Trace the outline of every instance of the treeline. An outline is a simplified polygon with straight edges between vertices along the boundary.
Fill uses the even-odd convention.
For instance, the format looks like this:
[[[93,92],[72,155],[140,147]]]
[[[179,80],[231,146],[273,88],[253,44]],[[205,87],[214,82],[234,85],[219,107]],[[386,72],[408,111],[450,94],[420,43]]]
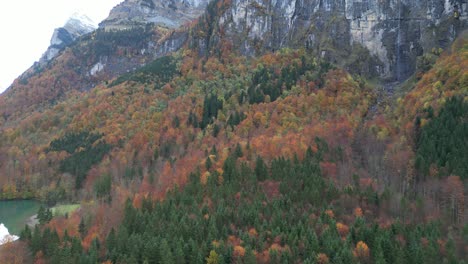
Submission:
[[[318,150],[314,152],[309,148],[302,159],[277,158],[269,165],[259,156],[252,168],[238,158],[243,156],[242,149],[236,147],[224,163],[222,174],[208,168],[211,174],[205,179],[197,172],[191,174],[189,181],[183,189],[175,188],[169,192],[163,201],[143,200],[139,208],[135,208],[130,200],[126,201],[123,221],[116,230],[112,229],[104,241],[94,240],[88,250],[83,250],[77,238],[71,238],[66,234],[61,238],[52,230],[46,228],[43,232],[36,228],[30,235],[25,231],[24,239],[28,240],[33,253],[41,252],[52,263],[95,263],[109,260],[113,263],[327,263],[458,263],[455,242],[443,234],[442,228],[437,222],[413,225],[396,222],[384,228],[366,217],[360,208],[356,208],[351,217],[347,217],[343,207],[335,206],[340,200],[366,197],[374,203],[379,203],[380,196],[368,189],[362,189],[357,185],[340,190],[333,182],[321,176],[320,162],[327,151],[326,142],[317,139]]]

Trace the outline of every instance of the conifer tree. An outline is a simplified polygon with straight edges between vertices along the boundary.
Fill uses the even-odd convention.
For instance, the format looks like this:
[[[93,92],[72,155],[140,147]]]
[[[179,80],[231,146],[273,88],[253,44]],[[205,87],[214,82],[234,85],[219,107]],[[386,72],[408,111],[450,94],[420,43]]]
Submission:
[[[85,223],[83,217],[82,217],[79,224],[78,229],[79,232],[82,238],[84,238],[86,234],[86,232],[87,232]]]

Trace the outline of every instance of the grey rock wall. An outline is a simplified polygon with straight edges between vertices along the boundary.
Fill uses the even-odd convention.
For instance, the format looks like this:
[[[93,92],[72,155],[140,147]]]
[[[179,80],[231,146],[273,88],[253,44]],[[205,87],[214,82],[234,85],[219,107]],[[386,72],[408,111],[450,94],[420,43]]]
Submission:
[[[65,24],[64,26],[59,28],[55,29],[53,34],[51,38],[50,45],[47,50],[42,56],[39,61],[40,65],[48,62],[57,56],[61,50],[73,43],[76,39],[83,35],[87,34],[95,30],[96,28],[93,23],[88,17],[76,14],[74,14]]]
[[[200,16],[203,12],[209,1],[210,0],[170,0],[166,1],[160,0],[126,0],[111,10],[109,17],[100,23],[100,27],[110,30],[122,30],[143,24],[150,23],[174,29],[192,21]]]
[[[217,22],[218,26],[223,32],[223,36],[231,40],[244,55],[252,55],[285,47],[304,47],[315,50],[319,55],[329,57],[333,60],[346,60],[359,45],[368,49],[371,60],[376,61],[369,70],[378,73],[381,77],[403,81],[415,71],[417,57],[434,48],[446,48],[467,25],[467,0],[262,0],[232,0],[230,7],[223,13]],[[212,42],[221,36],[211,36]],[[217,43],[204,44],[199,46],[212,46]]]

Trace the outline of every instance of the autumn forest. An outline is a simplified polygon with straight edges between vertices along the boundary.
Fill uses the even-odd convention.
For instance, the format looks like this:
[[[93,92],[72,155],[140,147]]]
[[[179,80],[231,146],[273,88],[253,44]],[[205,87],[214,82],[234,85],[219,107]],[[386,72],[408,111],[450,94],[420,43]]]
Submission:
[[[64,51],[57,59],[27,78],[17,80],[13,89],[0,96],[0,200],[35,199],[43,202],[38,225],[24,228],[18,241],[1,246],[2,263],[352,263],[466,263],[468,247],[467,205],[466,201],[468,173],[468,42],[465,33],[444,51],[435,50],[419,60],[416,73],[405,82],[394,84],[392,93],[386,92],[384,82],[356,74],[341,65],[326,60],[308,49],[285,48],[255,56],[242,56],[226,41],[221,41],[214,53],[200,54],[197,47],[188,44],[178,51],[161,57],[149,59],[138,54],[141,42],[164,35],[167,31],[154,25],[132,31],[111,32],[95,31]],[[129,57],[140,68],[115,76],[97,75],[88,84],[79,72],[86,61],[103,55]],[[60,215],[52,215],[46,210],[60,204],[79,204],[79,209]],[[207,28],[203,18],[185,27],[194,35]]]

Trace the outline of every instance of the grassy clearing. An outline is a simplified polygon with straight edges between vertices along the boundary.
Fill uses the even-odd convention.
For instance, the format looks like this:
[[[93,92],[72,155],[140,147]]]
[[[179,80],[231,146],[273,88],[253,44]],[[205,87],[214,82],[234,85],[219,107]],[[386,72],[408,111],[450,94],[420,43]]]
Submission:
[[[80,207],[80,204],[67,204],[63,205],[58,205],[52,208],[51,209],[53,215],[56,216],[62,216],[66,214],[69,214],[76,210]]]

